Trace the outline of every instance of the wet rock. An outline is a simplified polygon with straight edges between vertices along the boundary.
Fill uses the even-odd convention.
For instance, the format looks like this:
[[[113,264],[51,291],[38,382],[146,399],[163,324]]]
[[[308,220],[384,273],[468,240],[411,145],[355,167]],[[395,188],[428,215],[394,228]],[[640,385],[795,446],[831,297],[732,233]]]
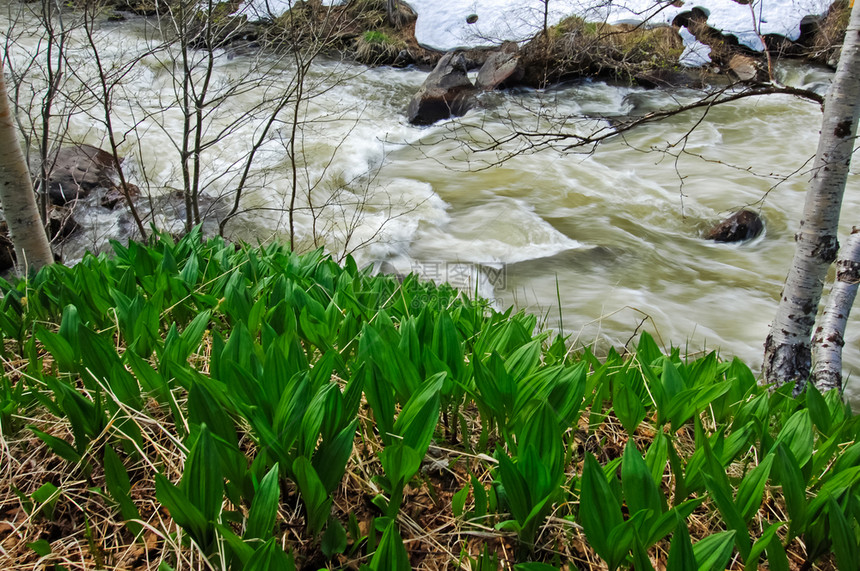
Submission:
[[[113,210],[119,206],[127,204],[126,194],[121,191],[119,187],[112,187],[105,192],[100,201],[101,206],[110,210]],[[128,183],[126,185],[128,197],[134,200],[141,194],[139,188],[135,185]]]
[[[712,228],[706,235],[706,239],[713,240],[717,242],[738,242],[752,239],[760,235],[764,228],[764,223],[762,218],[756,213],[749,210],[741,210],[736,212]]]
[[[767,81],[767,73],[761,67],[757,59],[747,55],[737,54],[729,58],[728,68],[734,76],[741,81]]]
[[[451,52],[442,57],[434,70],[430,73],[422,86],[409,103],[407,110],[407,116],[410,123],[416,125],[428,125],[453,116],[462,116],[476,104],[475,94],[477,90],[467,76],[467,67],[465,59],[462,55]]]
[[[513,51],[504,50],[493,54],[488,57],[479,71],[476,81],[476,87],[481,90],[488,91],[499,89],[518,83],[523,79],[525,73],[520,61],[520,57]]]
[[[125,11],[144,16],[154,16],[158,14],[158,3],[154,0],[119,0],[116,4],[116,10]]]
[[[47,227],[49,239],[52,240],[63,241],[80,229],[80,225],[74,218],[72,209],[64,206],[54,206],[50,208],[48,215],[48,223]]]
[[[48,194],[52,203],[56,205],[63,205],[72,200],[85,197],[97,188],[109,188],[114,186],[112,178],[115,172],[113,166],[113,155],[94,146],[83,144],[60,149],[50,161],[51,169],[48,179]]]
[[[8,227],[5,221],[1,221],[0,224],[0,272],[5,272],[13,268],[16,261],[16,257],[14,247],[9,235]]]
[[[658,68],[635,75],[636,82],[645,87],[660,88],[679,88],[701,89],[709,85],[720,82],[720,77],[703,68],[684,68],[674,69]]]

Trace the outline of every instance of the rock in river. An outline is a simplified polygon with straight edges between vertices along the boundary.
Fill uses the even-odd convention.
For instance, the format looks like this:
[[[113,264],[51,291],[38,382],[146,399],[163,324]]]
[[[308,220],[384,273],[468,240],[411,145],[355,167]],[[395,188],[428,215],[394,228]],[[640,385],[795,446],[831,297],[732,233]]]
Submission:
[[[415,125],[429,125],[437,121],[454,116],[462,116],[476,104],[475,94],[477,90],[468,77],[466,61],[462,54],[451,52],[441,58],[435,68],[428,76],[419,90],[411,100],[407,109],[407,114],[409,122]]]
[[[718,242],[738,242],[748,240],[756,237],[761,234],[764,228],[764,223],[762,218],[756,213],[749,210],[741,210],[736,212],[715,226],[706,234],[706,238]]]
[[[48,180],[48,194],[53,204],[63,205],[72,200],[85,197],[93,190],[100,187],[109,188],[114,186],[112,178],[114,174],[113,156],[109,153],[93,146],[84,144],[61,148],[53,157],[49,158],[51,168]]]

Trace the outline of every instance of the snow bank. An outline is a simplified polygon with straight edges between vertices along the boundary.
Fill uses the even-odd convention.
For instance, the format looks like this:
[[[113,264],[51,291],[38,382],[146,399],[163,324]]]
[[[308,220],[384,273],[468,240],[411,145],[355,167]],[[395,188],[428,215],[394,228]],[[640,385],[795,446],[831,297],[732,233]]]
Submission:
[[[462,47],[472,47],[491,44],[506,39],[522,41],[541,31],[546,7],[548,24],[553,25],[569,15],[578,15],[590,21],[605,21],[611,24],[648,22],[653,25],[670,24],[676,16],[697,6],[706,12],[710,26],[725,33],[737,36],[740,43],[756,50],[763,48],[755,28],[763,35],[778,34],[795,41],[800,35],[800,21],[806,15],[823,15],[832,4],[832,0],[756,0],[752,6],[739,4],[733,0],[687,0],[680,8],[666,1],[642,0],[445,0],[409,0],[409,4],[417,12],[416,37],[425,46],[444,51]],[[478,20],[472,25],[466,23],[467,16],[478,15]]]
[[[670,24],[676,16],[697,7],[707,13],[710,27],[737,37],[740,43],[760,52],[763,48],[758,35],[777,34],[795,40],[799,37],[801,20],[806,15],[824,15],[834,0],[753,0],[752,6],[740,4],[732,0],[685,0],[680,8],[665,0],[406,0],[418,15],[415,32],[418,42],[427,47],[441,51],[493,45],[505,40],[524,41],[542,30],[545,14],[548,25],[554,25],[567,16],[577,15],[594,22],[603,21],[611,24],[648,22],[652,25]],[[294,0],[249,0],[246,9],[250,14],[260,17],[282,14]],[[707,58],[695,57],[687,61],[703,63]],[[343,0],[323,0],[324,4],[339,4]],[[685,37],[685,43],[692,48],[698,48],[689,38]],[[475,14],[478,20],[468,25],[467,18],[474,20]]]

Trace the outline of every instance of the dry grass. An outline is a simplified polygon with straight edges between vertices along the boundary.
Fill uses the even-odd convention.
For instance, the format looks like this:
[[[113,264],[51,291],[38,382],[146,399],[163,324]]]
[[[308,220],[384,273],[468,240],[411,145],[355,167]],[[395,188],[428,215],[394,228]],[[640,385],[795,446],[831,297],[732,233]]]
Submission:
[[[132,497],[140,513],[144,531],[137,541],[130,533],[113,503],[105,494],[105,479],[100,467],[104,445],[124,439],[111,425],[89,445],[85,458],[88,466],[66,464],[24,426],[30,425],[73,443],[70,423],[45,412],[12,418],[18,430],[0,437],[0,569],[20,570],[62,565],[69,569],[156,569],[162,561],[180,570],[218,569],[187,539],[155,497],[154,475],[159,471],[175,482],[181,477],[187,451],[177,435],[176,420],[153,400],[141,411],[126,411],[140,429],[145,445],[135,462],[133,454],[122,454],[132,482]],[[506,514],[490,514],[484,518],[471,520],[453,516],[452,501],[454,494],[470,484],[473,475],[487,491],[492,488],[495,459],[479,451],[480,417],[473,407],[460,411],[468,439],[451,443],[440,437],[430,448],[418,475],[406,489],[398,525],[415,570],[472,569],[483,555],[501,569],[511,569],[517,561],[518,545],[515,533],[495,530]],[[359,428],[343,481],[333,496],[333,515],[347,527],[353,517],[363,538],[373,531],[374,519],[381,515],[371,500],[381,492],[374,479],[384,473],[378,456],[383,447],[366,403],[361,407]],[[570,516],[578,511],[578,500],[557,504],[538,534],[531,558],[566,569],[606,570],[606,565],[589,545],[582,529]],[[282,487],[278,541],[293,553],[301,569],[358,569],[370,559],[365,539],[357,545],[352,537],[346,553],[328,561],[321,554],[318,541],[305,535],[305,520],[298,490],[290,485]],[[631,438],[613,414],[598,415],[596,425],[588,425],[589,411],[583,411],[578,427],[564,436],[575,460],[565,470],[568,487],[574,487],[582,471],[582,457],[590,451],[602,466],[620,457]],[[693,542],[723,530],[715,507],[706,501],[687,520]],[[765,521],[786,521],[784,502],[777,490],[770,489],[750,528],[761,531]],[[48,481],[60,490],[52,512],[29,506],[26,499]],[[696,450],[693,428],[687,424],[674,434],[674,446],[682,458],[689,458]],[[632,437],[643,454],[656,436],[656,418],[645,418]],[[800,569],[807,556],[802,541],[795,539],[786,548],[793,569]],[[664,569],[670,546],[666,539],[650,549],[649,556],[656,569]],[[727,475],[739,478],[758,463],[753,449],[745,460],[728,466]],[[250,459],[256,455],[256,447],[245,427],[240,426],[240,447]],[[667,465],[661,484],[668,501],[674,501],[675,477]],[[207,341],[192,359],[203,373],[211,343]],[[43,539],[50,544],[51,555],[41,557],[28,545]],[[827,559],[810,569],[829,571],[837,569],[833,561]],[[5,362],[5,371],[20,371],[24,361]],[[707,431],[717,429],[705,414],[701,419]],[[465,505],[466,513],[475,506],[471,491]],[[247,507],[227,504],[224,509],[247,512]],[[739,560],[733,560],[728,569],[744,569]],[[496,442],[492,437],[482,450],[493,450]],[[176,394],[177,403],[184,409],[183,395]]]
[[[182,533],[155,499],[153,479],[156,467],[178,481],[185,452],[171,435],[173,427],[163,410],[152,409],[136,417],[147,444],[146,457],[131,466],[132,494],[145,526],[141,539],[135,542],[109,498],[104,497],[104,476],[97,466],[90,474],[57,458],[42,441],[24,430],[14,435],[4,435],[0,481],[0,568],[14,570],[59,564],[71,569],[154,569],[163,561],[184,569],[209,569],[210,565],[193,546],[183,542]],[[398,522],[415,570],[469,569],[482,554],[493,553],[502,568],[509,569],[516,561],[517,543],[515,534],[493,529],[503,516],[470,521],[452,516],[452,497],[475,476],[487,490],[492,486],[493,458],[441,443],[431,448],[418,476],[407,489]],[[354,516],[363,535],[367,535],[379,513],[370,500],[380,492],[373,478],[383,473],[377,456],[381,446],[370,419],[364,417],[343,482],[334,495],[333,514],[345,524]],[[605,565],[591,548],[579,526],[565,517],[577,509],[575,504],[558,504],[537,537],[534,559],[562,565],[563,569],[605,569]],[[287,490],[279,511],[280,539],[304,566],[356,569],[369,560],[362,547],[326,563],[315,542],[303,535],[304,518],[297,491]],[[586,450],[595,454],[602,465],[620,456],[630,437],[611,414],[586,436],[587,421],[583,418],[578,431],[570,436],[578,457]],[[694,542],[721,530],[714,507],[705,502],[687,521]],[[51,517],[28,508],[22,500],[48,481],[61,490]],[[761,530],[763,521],[785,520],[784,505],[777,490],[770,490],[751,527]],[[17,418],[54,435],[72,441],[69,425],[45,414],[37,418]],[[676,434],[676,448],[685,454],[695,451],[692,430],[687,426]],[[646,420],[635,433],[636,446],[645,451],[656,433]],[[665,565],[669,547],[666,539],[648,553],[656,569]],[[802,542],[794,539],[787,548],[790,561],[800,568],[806,556]],[[27,544],[40,540],[49,541],[52,554],[40,558]],[[668,467],[661,482],[669,499],[676,483]],[[568,466],[567,477],[573,482],[582,469],[581,461]],[[87,457],[94,460],[109,433],[91,446]],[[736,462],[729,469],[730,476],[741,476],[744,466]],[[825,561],[812,569],[837,569],[832,561]],[[743,569],[737,560],[729,568]],[[474,505],[470,494],[465,510]]]
[[[838,60],[850,15],[851,8],[846,0],[839,0],[833,4],[827,14],[818,25],[809,44],[809,51],[806,55],[812,60],[820,63],[829,64]]]
[[[595,75],[625,80],[631,80],[640,75],[676,67],[683,48],[681,38],[673,27],[660,27],[648,28],[624,24],[614,25],[587,22],[580,18],[572,17],[563,21],[543,35],[538,36],[523,48],[526,76],[524,83],[542,87],[566,78]]]

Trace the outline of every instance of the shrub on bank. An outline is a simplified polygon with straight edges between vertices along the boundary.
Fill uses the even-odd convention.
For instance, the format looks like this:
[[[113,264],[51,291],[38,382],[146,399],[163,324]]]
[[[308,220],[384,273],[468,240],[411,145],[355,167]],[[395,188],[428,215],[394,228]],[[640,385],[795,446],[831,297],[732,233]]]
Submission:
[[[562,339],[537,329],[534,315],[497,311],[446,285],[369,274],[350,259],[341,267],[318,251],[300,257],[283,246],[238,247],[193,233],[176,242],[163,235],[152,246],[116,244],[114,256],[88,256],[76,267],[50,266],[27,282],[3,283],[0,310],[4,371],[0,390],[0,424],[4,446],[2,512],[15,522],[15,533],[3,532],[1,557],[23,563],[236,569],[465,567],[530,569],[586,567],[699,569],[752,568],[765,558],[770,569],[851,567],[856,561],[860,512],[860,423],[837,393],[808,392],[798,399],[759,387],[743,362],[722,362],[715,353],[684,359],[676,349],[666,354],[644,333],[634,354],[571,352]]]

